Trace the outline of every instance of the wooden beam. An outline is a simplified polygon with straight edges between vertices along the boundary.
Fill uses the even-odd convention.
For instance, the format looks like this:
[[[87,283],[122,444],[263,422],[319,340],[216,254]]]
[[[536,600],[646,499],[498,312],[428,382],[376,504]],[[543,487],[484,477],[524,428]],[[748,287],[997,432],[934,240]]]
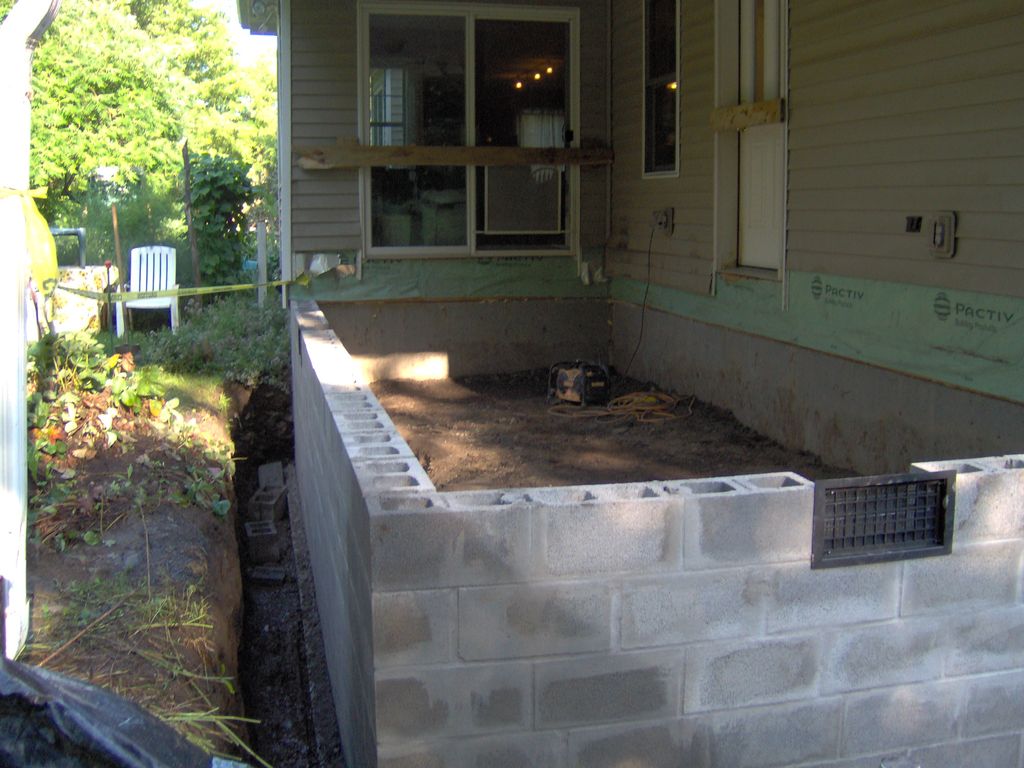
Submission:
[[[510,166],[533,165],[610,165],[613,161],[613,150],[601,147],[571,148],[531,148],[484,146],[368,146],[347,142],[331,147],[296,147],[300,167],[311,170],[389,166]]]
[[[759,125],[783,122],[784,118],[784,102],[780,99],[775,100],[755,102],[720,108],[713,110],[710,117],[711,126],[716,131],[722,131],[741,130],[748,127]]]

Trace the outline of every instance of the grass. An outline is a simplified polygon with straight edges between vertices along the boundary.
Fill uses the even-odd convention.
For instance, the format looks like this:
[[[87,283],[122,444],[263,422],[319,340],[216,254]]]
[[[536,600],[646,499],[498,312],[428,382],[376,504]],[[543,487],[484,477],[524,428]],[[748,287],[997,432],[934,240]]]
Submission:
[[[222,379],[218,374],[201,371],[191,372],[170,371],[159,365],[145,365],[144,369],[150,373],[154,382],[163,389],[165,400],[178,399],[180,409],[187,409],[205,410],[225,416],[229,403],[224,393]]]

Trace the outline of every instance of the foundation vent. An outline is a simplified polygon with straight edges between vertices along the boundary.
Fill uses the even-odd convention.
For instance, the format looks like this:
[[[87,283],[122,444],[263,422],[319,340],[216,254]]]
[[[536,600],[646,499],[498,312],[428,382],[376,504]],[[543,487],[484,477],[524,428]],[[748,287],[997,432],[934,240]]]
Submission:
[[[956,471],[945,471],[816,481],[813,517],[811,568],[822,568],[950,554],[952,546]]]

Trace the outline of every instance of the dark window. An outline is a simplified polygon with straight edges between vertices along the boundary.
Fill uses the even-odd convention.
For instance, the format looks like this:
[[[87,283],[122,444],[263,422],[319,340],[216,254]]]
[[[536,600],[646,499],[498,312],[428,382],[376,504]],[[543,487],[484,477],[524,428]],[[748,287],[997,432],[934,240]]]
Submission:
[[[678,96],[679,87],[677,65],[678,60],[677,41],[678,8],[677,0],[645,0],[645,62],[644,171],[648,173],[671,172],[677,170]]]

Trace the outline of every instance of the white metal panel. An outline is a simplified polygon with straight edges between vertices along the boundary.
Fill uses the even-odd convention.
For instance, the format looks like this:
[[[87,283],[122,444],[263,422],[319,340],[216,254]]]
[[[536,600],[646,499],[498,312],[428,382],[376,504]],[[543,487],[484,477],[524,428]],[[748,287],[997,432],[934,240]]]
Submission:
[[[785,125],[781,123],[749,128],[742,132],[740,139],[740,221],[739,231],[740,265],[768,269],[779,269],[782,263],[785,174],[784,151]]]

